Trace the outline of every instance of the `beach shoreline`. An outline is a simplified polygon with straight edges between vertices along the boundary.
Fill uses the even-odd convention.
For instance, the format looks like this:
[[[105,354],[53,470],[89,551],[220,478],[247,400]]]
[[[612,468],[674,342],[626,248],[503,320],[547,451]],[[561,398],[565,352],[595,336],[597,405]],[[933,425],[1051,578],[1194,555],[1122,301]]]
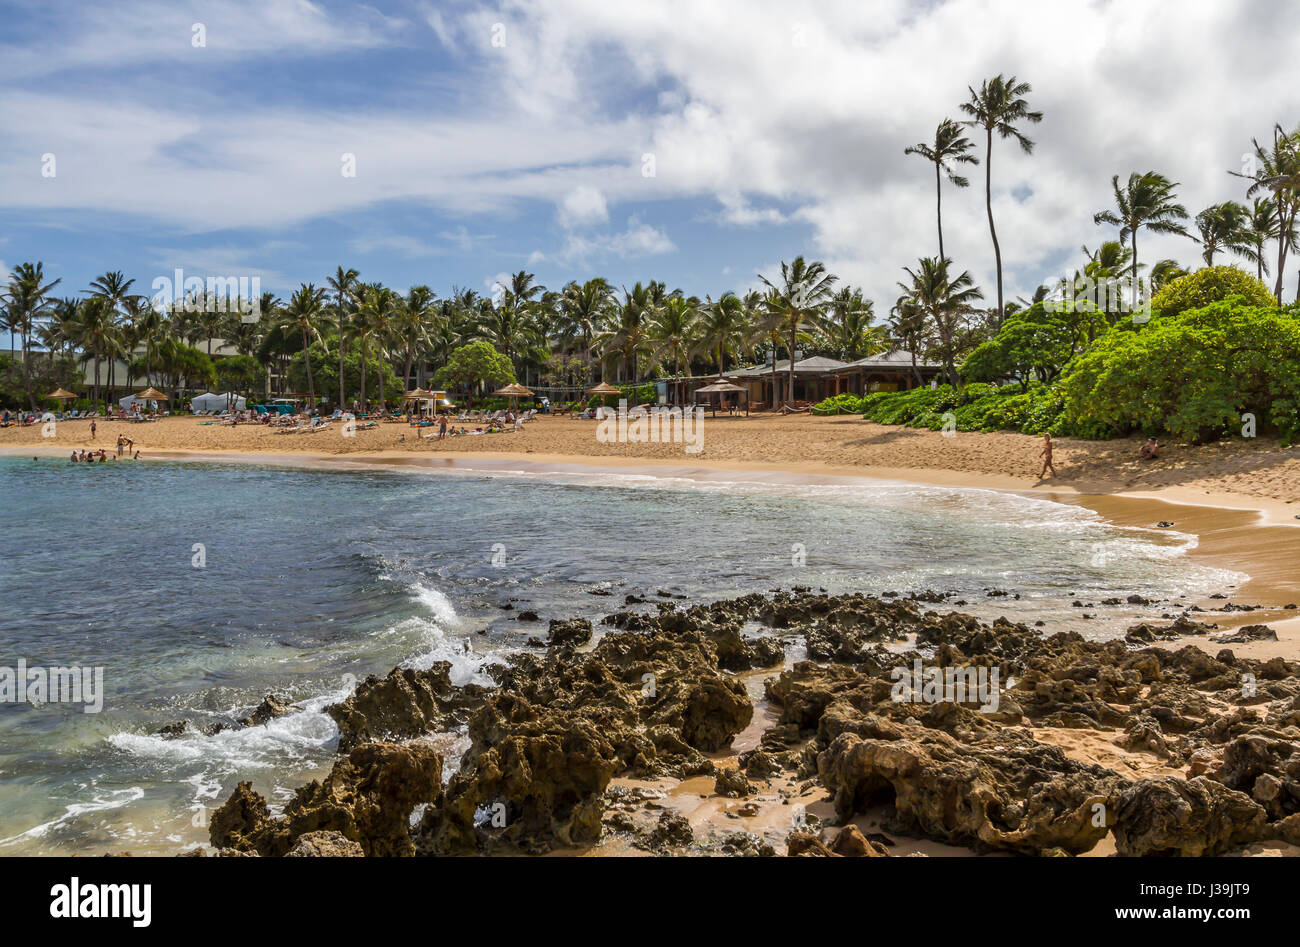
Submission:
[[[323,450],[266,443],[266,432],[250,425],[222,433],[263,435],[233,447],[199,445],[169,446],[197,422],[190,418],[168,418],[162,428],[104,421],[97,441],[110,448],[119,432],[136,439],[144,461],[249,463],[318,469],[355,470],[382,468],[412,472],[542,476],[607,473],[704,481],[721,480],[795,486],[891,481],[930,486],[996,491],[1081,506],[1117,527],[1154,528],[1161,522],[1173,522],[1173,529],[1197,537],[1189,555],[1204,564],[1247,574],[1251,578],[1233,591],[1233,599],[1262,609],[1214,616],[1223,629],[1264,622],[1278,630],[1278,642],[1254,642],[1240,646],[1248,656],[1300,658],[1300,619],[1284,606],[1300,603],[1300,554],[1293,530],[1300,526],[1293,501],[1224,489],[1210,490],[1183,484],[1131,489],[1121,484],[1065,478],[1060,482],[979,469],[837,464],[818,459],[764,460],[689,456],[678,450],[669,456],[649,456],[636,449],[647,445],[600,445],[626,448],[627,453],[545,450],[545,439],[532,449],[523,438],[507,443],[504,434],[486,450],[469,450],[464,439],[441,442],[456,449],[432,451],[421,441],[386,447],[347,443],[346,449]],[[66,457],[76,444],[33,443],[21,446],[0,442],[0,456]],[[1194,603],[1205,610],[1217,610],[1223,603],[1205,598]],[[1213,643],[1193,637],[1187,639],[1209,650]],[[938,432],[915,432],[942,443]],[[999,435],[963,435],[971,439]],[[559,445],[572,448],[572,439]]]

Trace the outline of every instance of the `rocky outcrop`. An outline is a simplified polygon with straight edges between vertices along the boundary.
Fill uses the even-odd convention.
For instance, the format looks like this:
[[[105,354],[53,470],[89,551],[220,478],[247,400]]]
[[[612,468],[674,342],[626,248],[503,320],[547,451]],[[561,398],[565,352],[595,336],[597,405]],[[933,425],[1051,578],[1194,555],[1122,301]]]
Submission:
[[[293,708],[289,700],[272,695],[266,695],[252,713],[238,721],[242,725],[247,727],[264,725],[272,719],[284,716],[292,712]]]
[[[363,857],[365,853],[360,845],[337,831],[325,830],[306,833],[298,837],[294,844],[286,854],[286,857]]]
[[[1139,781],[1118,790],[1110,802],[1117,853],[1127,856],[1207,856],[1218,855],[1265,837],[1268,831],[1265,811],[1247,796],[1203,776],[1187,780],[1171,777]]]
[[[428,669],[395,668],[386,677],[368,676],[347,699],[324,708],[340,729],[339,752],[344,753],[363,743],[381,740],[401,740],[455,728],[466,720],[471,711],[482,704],[487,692],[476,684],[457,688],[450,680],[451,664],[439,661]]]
[[[240,783],[226,803],[215,812],[209,825],[211,843],[216,847],[256,852],[265,856],[285,856],[301,836],[330,830],[353,842],[368,856],[398,856],[415,854],[410,832],[410,815],[417,806],[434,802],[441,791],[442,756],[430,747],[420,744],[367,743],[353,749],[347,757],[338,761],[324,781],[314,781],[298,789],[284,809],[284,818],[272,818],[265,800],[246,782]]]
[[[818,757],[818,773],[833,796],[837,814],[843,819],[877,804],[893,805],[899,830],[981,850],[1004,850],[1033,855],[1055,846],[1075,854],[1090,850],[1107,832],[1094,821],[1094,806],[1105,801],[1119,777],[1107,770],[1075,763],[1058,750],[1013,733],[979,736],[967,744],[941,731],[898,725],[876,718],[873,739],[843,732]]]

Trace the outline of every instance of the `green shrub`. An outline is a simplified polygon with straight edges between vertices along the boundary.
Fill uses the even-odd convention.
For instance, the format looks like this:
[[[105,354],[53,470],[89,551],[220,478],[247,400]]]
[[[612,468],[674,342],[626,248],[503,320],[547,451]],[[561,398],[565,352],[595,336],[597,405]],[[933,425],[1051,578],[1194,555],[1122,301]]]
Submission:
[[[1105,426],[1112,434],[1165,431],[1182,438],[1198,442],[1241,431],[1249,413],[1260,430],[1272,428],[1288,443],[1300,435],[1300,321],[1295,307],[1251,306],[1238,295],[1207,306],[1156,319],[1137,332],[1110,332],[1076,362],[1064,380],[1065,416],[1081,427]]]
[[[860,414],[864,411],[863,398],[850,393],[841,393],[830,398],[824,399],[812,408],[812,413],[820,415]]]
[[[1234,266],[1206,267],[1172,281],[1153,296],[1151,304],[1154,316],[1166,318],[1194,309],[1198,309],[1239,295],[1243,305],[1265,307],[1273,305],[1274,297],[1267,287],[1255,277]]]

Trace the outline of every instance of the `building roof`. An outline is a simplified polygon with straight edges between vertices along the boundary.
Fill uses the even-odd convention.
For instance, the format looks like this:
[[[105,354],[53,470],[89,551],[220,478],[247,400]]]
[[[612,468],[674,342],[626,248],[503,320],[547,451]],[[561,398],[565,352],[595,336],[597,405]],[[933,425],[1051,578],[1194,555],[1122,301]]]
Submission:
[[[904,350],[896,349],[886,353],[881,353],[863,358],[846,364],[834,371],[838,373],[855,370],[888,369],[911,369],[912,365],[911,354]],[[917,360],[917,368],[924,370],[941,370],[944,366]]]
[[[847,363],[832,358],[813,356],[795,362],[794,367],[795,374],[809,374],[813,375],[824,374],[845,367]],[[728,375],[740,377],[754,377],[773,372],[773,365],[760,365],[728,372]],[[775,370],[778,374],[784,372],[788,374],[790,370],[789,358],[776,363]]]

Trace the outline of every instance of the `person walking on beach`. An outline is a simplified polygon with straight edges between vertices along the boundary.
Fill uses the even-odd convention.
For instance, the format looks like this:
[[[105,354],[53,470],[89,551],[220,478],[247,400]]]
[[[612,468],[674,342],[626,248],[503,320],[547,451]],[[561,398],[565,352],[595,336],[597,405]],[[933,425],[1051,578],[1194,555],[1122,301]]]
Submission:
[[[440,440],[445,438],[448,423],[446,415],[441,415],[439,423],[438,439]]]
[[[1050,470],[1053,477],[1057,475],[1052,462],[1053,446],[1050,434],[1046,433],[1044,435],[1043,449],[1039,455],[1044,458],[1043,469],[1040,471],[1039,480],[1044,479],[1048,470]]]
[[[95,438],[97,428],[96,423],[92,418],[90,426],[90,434],[91,440],[94,440]]]

